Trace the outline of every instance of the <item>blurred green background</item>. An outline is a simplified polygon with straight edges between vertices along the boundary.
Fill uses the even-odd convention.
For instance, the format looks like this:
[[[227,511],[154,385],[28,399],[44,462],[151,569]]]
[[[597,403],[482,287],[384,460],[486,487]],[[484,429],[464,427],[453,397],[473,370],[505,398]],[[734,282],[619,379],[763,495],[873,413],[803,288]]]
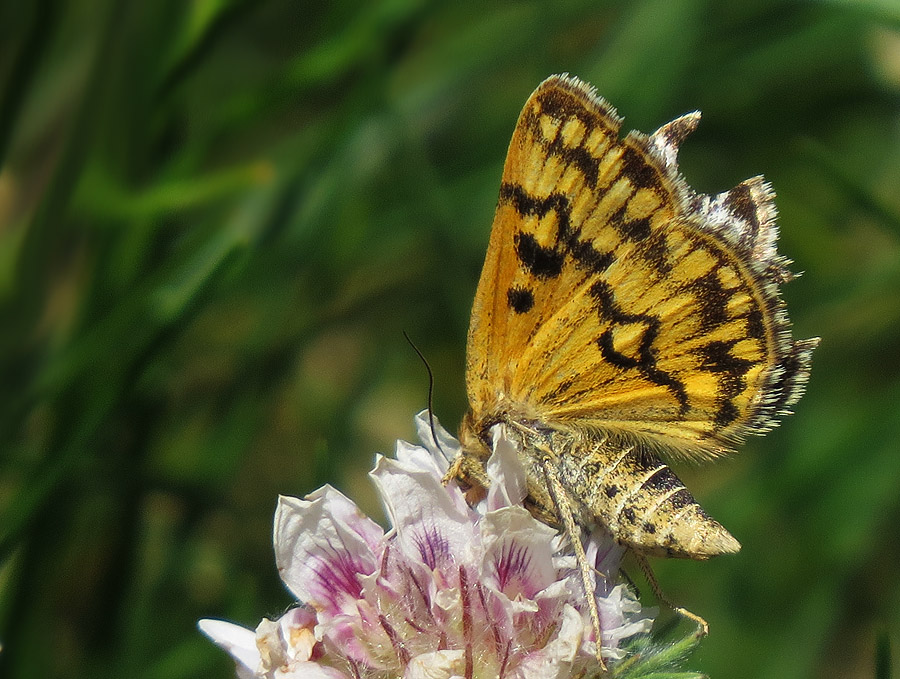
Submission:
[[[807,395],[781,428],[717,465],[681,470],[689,486],[743,544],[742,553],[705,563],[657,562],[657,575],[672,597],[710,620],[712,633],[688,665],[718,678],[873,677],[878,640],[898,640],[900,613],[900,325],[900,3],[890,0],[813,2],[681,0],[522,2],[159,0],[152,2],[0,2],[0,643],[0,677],[232,677],[232,664],[194,626],[199,617],[224,617],[251,627],[292,603],[278,580],[269,538],[277,493],[301,495],[329,481],[381,516],[367,473],[375,454],[412,435],[412,415],[427,404],[425,370],[401,335],[408,330],[436,372],[435,412],[453,430],[464,412],[464,339],[510,134],[526,96],[548,74],[567,71],[592,82],[626,117],[625,127],[650,131],[681,113],[701,108],[704,121],[683,147],[681,167],[696,190],[717,193],[762,172],[777,189],[783,251],[805,275],[784,289],[798,337],[823,336]]]

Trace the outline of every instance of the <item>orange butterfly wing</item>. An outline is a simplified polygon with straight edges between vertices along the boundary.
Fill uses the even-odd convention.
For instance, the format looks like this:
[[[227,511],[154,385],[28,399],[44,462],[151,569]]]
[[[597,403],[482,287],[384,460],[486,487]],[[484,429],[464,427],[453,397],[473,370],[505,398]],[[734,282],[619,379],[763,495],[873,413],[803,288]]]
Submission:
[[[759,177],[715,197],[695,194],[679,175],[676,162],[677,146],[696,124],[699,114],[684,115],[648,137],[635,132],[619,138],[620,119],[613,108],[577,79],[554,75],[541,84],[525,105],[510,143],[486,260],[474,302],[467,347],[467,389],[474,422],[485,425],[508,419],[626,434],[676,454],[702,456],[723,453],[746,433],[765,431],[802,393],[815,340],[793,341],[777,285],[791,278],[784,259],[774,251],[777,234],[772,191]]]

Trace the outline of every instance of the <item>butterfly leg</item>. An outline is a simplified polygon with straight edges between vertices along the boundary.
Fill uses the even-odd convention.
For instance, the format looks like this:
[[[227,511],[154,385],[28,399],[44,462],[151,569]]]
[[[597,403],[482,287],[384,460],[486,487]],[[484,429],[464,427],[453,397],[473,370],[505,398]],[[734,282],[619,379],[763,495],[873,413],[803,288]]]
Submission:
[[[464,492],[466,499],[470,506],[474,506],[485,497],[491,484],[484,469],[484,464],[477,458],[466,452],[462,452],[454,459],[442,480],[443,485],[447,485],[452,481],[456,481]]]
[[[570,504],[553,462],[548,456],[544,456],[541,461],[544,474],[547,480],[547,485],[566,533],[573,547],[581,575],[582,582],[596,639],[596,657],[602,672],[606,672],[607,668],[602,656],[602,632],[596,598],[595,571],[588,562],[581,538],[581,532],[575,521]]]
[[[464,459],[463,455],[457,455],[442,479],[442,483],[445,487],[453,480],[460,476],[462,467],[464,463]]]
[[[698,638],[708,636],[709,626],[706,620],[699,616],[684,608],[674,605],[662,591],[646,557],[634,550],[631,550],[659,602],[671,609],[679,615],[692,621],[697,624],[698,628],[697,633]]]

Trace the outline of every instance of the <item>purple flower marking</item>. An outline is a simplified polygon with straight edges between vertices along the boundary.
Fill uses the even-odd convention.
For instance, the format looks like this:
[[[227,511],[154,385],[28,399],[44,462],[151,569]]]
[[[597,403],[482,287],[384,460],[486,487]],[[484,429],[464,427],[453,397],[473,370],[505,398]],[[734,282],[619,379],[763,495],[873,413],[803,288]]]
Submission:
[[[421,531],[413,535],[412,539],[414,543],[418,548],[420,556],[425,564],[429,569],[434,570],[447,559],[451,557],[449,541],[441,534],[435,526],[424,526]]]

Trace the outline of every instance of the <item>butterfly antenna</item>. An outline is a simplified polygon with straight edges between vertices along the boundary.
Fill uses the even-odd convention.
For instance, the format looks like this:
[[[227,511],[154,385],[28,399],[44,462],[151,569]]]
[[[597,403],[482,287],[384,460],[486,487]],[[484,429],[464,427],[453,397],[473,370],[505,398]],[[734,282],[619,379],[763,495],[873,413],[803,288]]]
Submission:
[[[434,374],[427,359],[412,340],[404,329],[403,334],[406,340],[416,353],[423,363],[427,372],[429,381],[427,403],[430,430],[432,435],[433,441],[437,448],[446,456],[446,454],[439,442],[437,438],[433,410]]]

